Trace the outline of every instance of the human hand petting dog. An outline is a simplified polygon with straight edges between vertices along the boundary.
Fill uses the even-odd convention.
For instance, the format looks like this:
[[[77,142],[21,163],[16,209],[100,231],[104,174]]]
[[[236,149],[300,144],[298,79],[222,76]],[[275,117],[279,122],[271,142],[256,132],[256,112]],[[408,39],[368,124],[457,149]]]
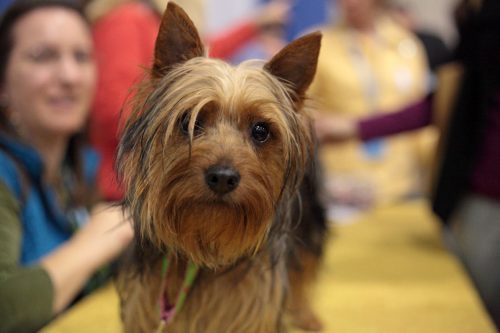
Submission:
[[[63,310],[79,292],[88,279],[97,270],[117,257],[131,241],[133,237],[133,230],[127,214],[119,207],[103,204],[99,204],[91,213],[88,223],[79,230],[70,240],[41,260],[41,266],[45,268],[52,281],[54,291],[53,312],[57,313]]]
[[[92,257],[88,259],[94,259],[93,266],[96,270],[116,257],[129,244],[133,237],[133,232],[132,225],[122,207],[118,206],[112,206],[108,204],[100,204],[92,210],[90,220],[74,237],[73,242],[82,243],[82,246],[88,248],[87,253]]]

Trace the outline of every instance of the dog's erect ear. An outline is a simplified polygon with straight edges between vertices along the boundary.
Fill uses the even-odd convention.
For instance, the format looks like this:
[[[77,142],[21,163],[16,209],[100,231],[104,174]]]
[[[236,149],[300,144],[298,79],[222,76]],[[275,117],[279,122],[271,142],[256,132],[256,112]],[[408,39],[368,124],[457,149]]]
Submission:
[[[153,69],[152,73],[154,77],[162,77],[170,67],[176,64],[181,63],[195,57],[204,56],[204,51],[203,46],[199,35],[196,28],[191,20],[183,9],[174,3],[169,2],[165,11],[162,17],[159,31],[155,45]]]
[[[268,62],[264,67],[269,72],[283,81],[291,83],[299,99],[302,99],[307,89],[313,80],[316,70],[321,43],[321,32],[313,32],[298,39],[292,42],[285,47]]]

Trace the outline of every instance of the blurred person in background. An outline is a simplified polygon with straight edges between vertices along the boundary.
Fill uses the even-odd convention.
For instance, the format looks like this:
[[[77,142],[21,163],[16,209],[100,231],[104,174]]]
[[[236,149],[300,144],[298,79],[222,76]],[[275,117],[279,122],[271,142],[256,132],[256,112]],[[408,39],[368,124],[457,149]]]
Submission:
[[[456,20],[460,38],[453,58],[455,62],[444,68],[439,78],[436,93],[395,113],[364,118],[357,122],[347,118],[332,119],[328,130],[323,135],[324,141],[336,142],[354,138],[365,140],[401,133],[434,123],[440,127],[442,139],[439,148],[431,199],[433,210],[445,225],[444,234],[446,243],[455,254],[461,258],[478,290],[495,324],[500,328],[500,115],[500,0],[462,0],[456,11]]]
[[[283,0],[290,4],[290,12],[287,21],[270,26],[262,31],[258,36],[244,46],[227,60],[234,64],[238,64],[245,60],[252,59],[269,59],[281,49],[285,44],[318,27],[325,24],[332,13],[333,6],[328,6],[329,2],[333,2],[336,0]],[[217,23],[223,26],[231,25],[225,21],[232,22],[237,21],[241,14],[236,11],[230,15],[220,9],[231,3],[233,7],[237,4],[231,0],[213,0],[209,3],[217,3],[216,8],[211,8],[208,20],[213,21],[224,21],[222,23]],[[237,2],[238,6],[244,7],[252,6],[256,7],[273,1],[266,0],[246,0]],[[234,17],[228,17],[234,14]],[[212,23],[208,25],[216,25]],[[246,2],[250,4],[243,4]]]
[[[384,113],[420,99],[427,91],[428,68],[422,46],[413,34],[393,20],[382,0],[338,0],[340,16],[339,21],[323,28],[324,36],[320,53],[317,74],[309,92],[319,103],[317,133],[320,143],[328,131],[331,117],[337,115],[358,119],[374,113]],[[327,179],[326,189],[333,220],[352,217],[352,213],[362,211],[376,205],[392,203],[422,192],[422,167],[429,157],[430,147],[435,139],[435,133],[422,133],[423,137],[408,135],[392,139],[374,140],[362,143],[348,142],[333,147],[328,145],[321,146],[320,153]]]
[[[402,0],[394,1],[396,0],[391,0],[389,9],[393,18],[401,25],[414,33],[421,43],[425,51],[428,65],[433,72],[442,65],[450,61],[451,55],[451,51],[440,36],[435,33],[417,25],[416,19],[411,11],[404,4]]]
[[[130,224],[125,221],[121,208],[98,204],[95,180],[98,158],[95,152],[85,145],[83,132],[95,86],[95,73],[92,41],[89,27],[80,9],[71,2],[60,0],[18,0],[8,9],[0,22],[0,292],[0,332],[35,332],[78,298],[105,282],[110,272],[110,268],[103,268],[115,258],[130,241],[133,233]]]
[[[335,5],[338,0],[293,0],[293,4],[291,12],[291,18],[286,28],[286,40],[290,41],[298,37],[306,32],[319,26],[322,26],[328,23],[331,18],[335,16],[336,5]]]
[[[98,73],[97,93],[92,107],[90,122],[90,138],[92,144],[102,156],[102,163],[98,173],[98,184],[103,197],[109,201],[119,201],[122,197],[122,192],[114,169],[116,150],[118,144],[120,117],[123,109],[125,119],[127,112],[126,101],[131,99],[131,92],[135,84],[144,78],[145,69],[150,68],[160,21],[160,16],[167,4],[166,0],[137,1],[121,0],[87,0],[85,4],[87,15],[92,23],[92,28]],[[287,1],[276,0],[262,7],[235,25],[213,36],[205,36],[210,57],[227,58],[271,26],[282,24],[287,20],[289,5]],[[204,6],[211,5],[203,0],[190,0],[184,3],[198,26],[203,25]],[[185,0],[181,0],[177,2],[182,6]]]
[[[99,153],[102,159],[97,176],[98,188],[106,201],[119,201],[122,197],[122,192],[114,169],[116,150],[119,141],[118,132],[121,110],[134,84],[139,82],[146,68],[150,66],[160,22],[160,17],[153,4],[145,1],[109,0],[90,0],[85,5],[85,11],[91,23],[97,74],[97,86],[95,99],[91,107],[89,134],[91,144]]]

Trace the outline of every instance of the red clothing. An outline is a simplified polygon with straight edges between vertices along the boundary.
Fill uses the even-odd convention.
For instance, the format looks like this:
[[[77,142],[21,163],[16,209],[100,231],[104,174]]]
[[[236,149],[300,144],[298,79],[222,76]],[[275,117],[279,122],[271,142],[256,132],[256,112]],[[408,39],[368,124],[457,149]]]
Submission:
[[[125,101],[130,98],[131,88],[137,83],[144,73],[144,68],[150,67],[154,50],[154,45],[159,28],[160,18],[157,13],[141,2],[131,2],[118,7],[97,21],[93,27],[93,34],[98,72],[98,79],[96,95],[91,114],[90,129],[90,136],[91,142],[101,155],[102,159],[100,169],[98,173],[98,183],[102,196],[108,200],[120,200],[123,193],[117,182],[114,169],[116,149],[118,142],[118,129],[121,109]]]
[[[208,39],[209,51],[209,57],[216,58],[226,59],[230,57],[243,46],[254,38],[259,32],[258,27],[253,22],[249,21],[248,22],[244,22],[220,34]]]
[[[358,121],[358,130],[360,139],[364,141],[413,130],[421,128],[431,124],[432,116],[432,97],[430,96],[427,98],[403,109],[398,112],[378,114],[374,116]]]

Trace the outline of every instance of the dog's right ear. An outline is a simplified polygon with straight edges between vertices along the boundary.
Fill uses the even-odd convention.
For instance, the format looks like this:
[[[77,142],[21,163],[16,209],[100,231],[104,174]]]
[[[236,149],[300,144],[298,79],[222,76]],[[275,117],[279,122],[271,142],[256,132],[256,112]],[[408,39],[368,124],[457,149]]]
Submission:
[[[184,62],[192,58],[204,55],[204,49],[199,35],[195,26],[184,10],[173,2],[169,2],[161,20],[159,32],[155,43],[154,60],[152,73],[153,77],[158,78],[163,76],[173,65]]]
[[[264,67],[268,72],[284,82],[291,84],[296,94],[294,98],[298,101],[303,100],[306,91],[313,80],[316,71],[322,36],[320,32],[314,32],[294,40],[286,46],[267,63]]]

